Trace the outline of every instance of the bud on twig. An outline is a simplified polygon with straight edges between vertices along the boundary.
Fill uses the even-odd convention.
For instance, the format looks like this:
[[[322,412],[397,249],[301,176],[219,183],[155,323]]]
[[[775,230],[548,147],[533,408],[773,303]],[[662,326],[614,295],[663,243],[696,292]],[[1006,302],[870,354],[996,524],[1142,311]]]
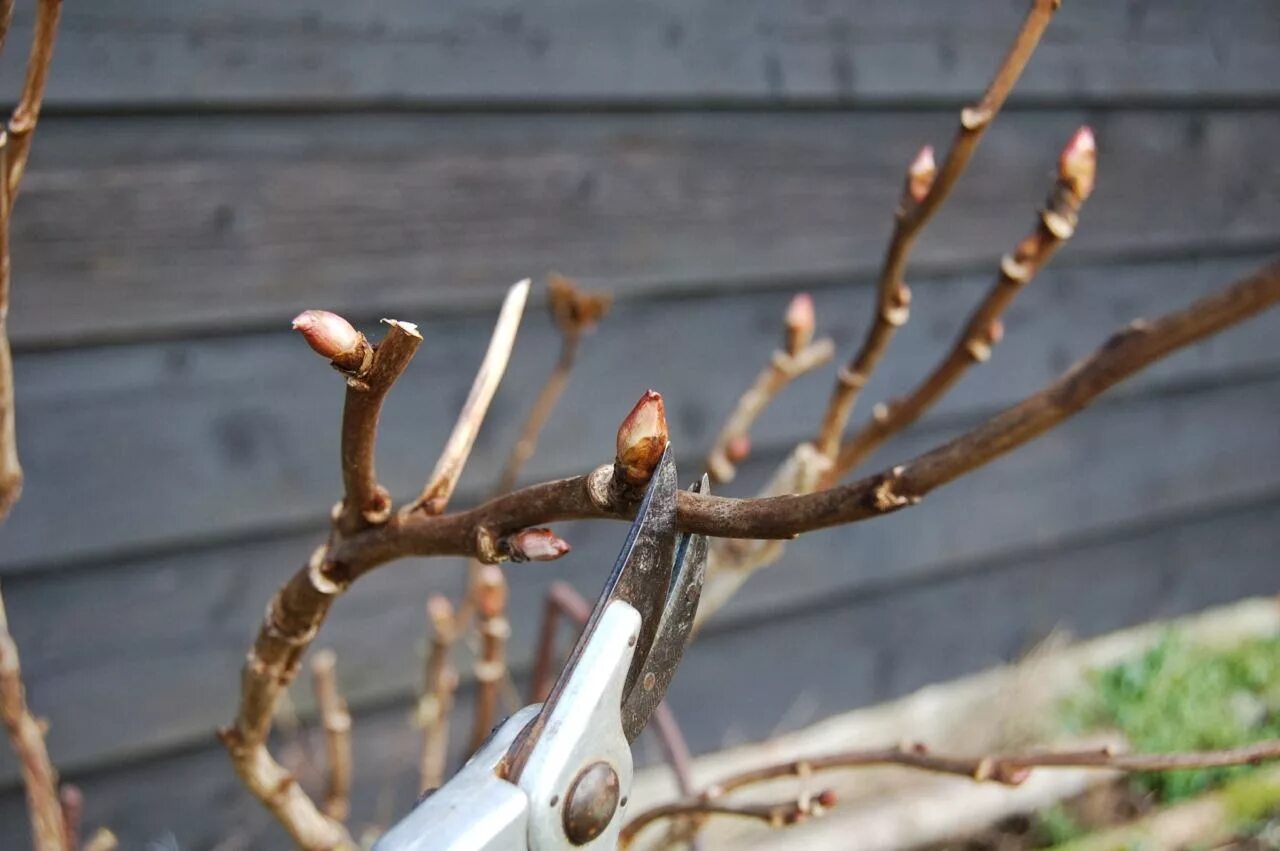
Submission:
[[[1087,126],[1082,126],[1075,132],[1062,151],[1059,161],[1059,177],[1065,183],[1080,202],[1086,200],[1093,190],[1096,175],[1097,155],[1096,141],[1092,130]]]
[[[663,400],[660,394],[651,389],[646,391],[622,423],[617,433],[615,467],[615,472],[626,484],[637,486],[646,484],[660,461],[668,441],[668,431]]]
[[[568,553],[571,549],[570,545],[548,528],[529,528],[505,537],[498,547],[514,562],[533,561],[549,561],[557,559]]]
[[[728,441],[725,446],[725,455],[731,464],[738,464],[745,460],[749,455],[751,450],[751,442],[749,437],[743,433],[735,436]]]
[[[427,601],[426,611],[435,633],[440,636],[452,636],[456,628],[455,614],[453,605],[447,598],[439,594],[434,594]]]
[[[812,297],[807,293],[799,293],[793,297],[789,304],[785,317],[786,336],[785,343],[787,353],[793,357],[799,354],[813,339],[815,328],[815,312]]]
[[[548,296],[551,313],[562,333],[575,335],[591,331],[607,312],[611,304],[611,298],[607,293],[585,292],[577,288],[573,280],[557,273],[551,273],[548,277]]]
[[[916,203],[922,202],[931,190],[937,171],[933,148],[929,145],[925,145],[919,152],[909,167],[906,190],[909,197]]]
[[[301,333],[305,341],[315,352],[328,359],[339,369],[350,372],[357,372],[367,367],[372,355],[372,348],[363,335],[341,316],[328,311],[311,309],[298,314],[292,321],[292,328]]]

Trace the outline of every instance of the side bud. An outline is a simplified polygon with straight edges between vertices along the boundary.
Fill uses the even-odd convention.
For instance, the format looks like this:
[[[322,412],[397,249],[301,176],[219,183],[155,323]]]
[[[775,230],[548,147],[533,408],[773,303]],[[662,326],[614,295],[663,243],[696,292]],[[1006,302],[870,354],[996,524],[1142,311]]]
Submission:
[[[570,545],[548,528],[531,528],[522,530],[507,537],[501,547],[513,562],[534,561],[550,561],[558,559],[568,553],[571,549]]]
[[[668,441],[668,430],[663,399],[655,390],[647,390],[624,420],[618,430],[616,444],[615,475],[628,485],[639,486],[646,484],[660,461]]]
[[[296,316],[291,323],[293,329],[299,332],[307,343],[315,352],[328,359],[339,369],[350,372],[358,371],[366,367],[372,355],[372,349],[364,336],[342,317],[332,312],[312,309],[304,311]]]
[[[906,187],[907,195],[916,203],[921,203],[931,190],[937,171],[933,147],[927,144],[918,153],[909,166]]]
[[[1068,186],[1080,203],[1087,199],[1093,190],[1096,176],[1097,156],[1096,140],[1092,131],[1088,126],[1082,126],[1075,132],[1062,151],[1059,160],[1059,179]]]
[[[785,345],[787,353],[793,357],[799,354],[813,339],[816,325],[814,303],[809,293],[799,293],[792,298],[787,309],[785,317]]]

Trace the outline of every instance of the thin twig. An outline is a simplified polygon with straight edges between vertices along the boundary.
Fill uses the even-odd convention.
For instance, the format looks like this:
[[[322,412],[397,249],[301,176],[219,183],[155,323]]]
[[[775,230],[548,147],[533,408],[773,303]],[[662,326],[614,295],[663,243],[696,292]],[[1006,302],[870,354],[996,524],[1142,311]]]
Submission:
[[[1058,176],[1044,208],[1038,215],[1034,229],[1013,251],[1002,258],[999,273],[983,300],[977,305],[951,348],[925,379],[904,397],[876,406],[872,417],[840,450],[835,465],[828,475],[835,481],[854,468],[892,435],[912,424],[953,386],[972,365],[986,362],[1004,333],[1001,317],[1018,294],[1031,282],[1057,251],[1074,233],[1079,210],[1093,189],[1096,153],[1092,132],[1082,127],[1071,137],[1060,158]]]
[[[11,210],[18,193],[27,162],[34,133],[41,109],[61,11],[61,0],[38,0],[32,43],[28,59],[23,87],[20,99],[8,123],[10,155],[5,165],[9,195],[5,209]]]
[[[419,497],[401,512],[407,516],[419,511],[430,516],[443,513],[453,492],[504,372],[514,344],[531,283],[526,279],[511,287],[503,303],[489,346],[452,432],[427,484]]]
[[[16,442],[16,422],[14,404],[14,381],[11,351],[7,329],[11,276],[10,253],[10,210],[8,182],[0,178],[0,521],[4,520],[21,495],[23,478]],[[0,175],[4,174],[10,153],[7,134],[0,132]]]
[[[386,394],[408,365],[423,340],[415,324],[394,320],[384,320],[389,327],[384,338],[374,351],[367,367],[348,377],[342,424],[341,463],[344,486],[344,498],[337,510],[335,525],[342,534],[349,534],[370,526],[385,523],[391,512],[391,495],[378,483],[375,466],[375,447],[380,414]]]
[[[2,53],[11,24],[15,4],[14,0],[0,0],[0,51]]]
[[[416,717],[423,734],[423,745],[420,763],[420,793],[437,788],[443,784],[447,753],[449,722],[459,678],[450,660],[457,635],[457,625],[453,607],[445,596],[433,595],[427,602],[427,616],[432,628],[431,641],[425,664],[423,691],[418,703]]]
[[[907,321],[910,293],[903,279],[911,248],[923,228],[944,202],[966,167],[984,134],[1013,88],[1062,0],[1032,0],[1029,10],[1009,50],[983,96],[977,103],[962,110],[959,128],[939,169],[924,182],[908,177],[901,204],[895,216],[895,225],[878,278],[876,311],[861,348],[839,375],[814,444],[825,456],[834,459],[844,430],[859,394],[881,359],[896,329]],[[927,191],[920,191],[927,181]]]
[[[1280,740],[1270,740],[1232,749],[1162,754],[1122,754],[1112,748],[1058,752],[1039,752],[1002,756],[961,757],[935,754],[922,744],[865,750],[854,750],[812,758],[788,761],[747,770],[717,782],[696,798],[654,808],[635,817],[622,831],[623,845],[630,841],[645,827],[661,819],[686,816],[720,814],[751,815],[736,807],[728,807],[719,800],[733,791],[785,777],[806,777],[818,772],[890,765],[964,777],[980,782],[992,782],[1009,786],[1022,785],[1035,768],[1089,768],[1131,772],[1164,771],[1257,764],[1280,758]]]
[[[328,782],[326,788],[323,810],[328,817],[343,823],[349,815],[352,778],[351,715],[338,687],[336,672],[336,655],[332,650],[324,649],[315,654],[312,660],[313,688],[325,739]]]
[[[45,726],[32,715],[27,703],[17,646],[10,633],[2,595],[0,597],[0,715],[18,759],[23,779],[35,851],[67,851],[63,811],[59,798],[57,773],[50,760],[45,743]]]
[[[500,686],[507,672],[506,650],[511,628],[505,615],[508,596],[508,588],[502,568],[489,564],[482,567],[473,590],[473,605],[479,617],[477,627],[481,641],[480,651],[475,661],[473,672],[477,685],[476,704],[469,749],[476,750],[490,734],[496,721]]]
[[[495,489],[495,493],[504,493],[513,489],[524,466],[535,452],[540,435],[556,406],[568,382],[582,338],[603,318],[609,308],[610,300],[607,294],[581,292],[571,280],[560,275],[552,274],[548,280],[549,308],[561,334],[561,347],[559,357],[538,393],[508,457]]]
[[[787,312],[787,346],[773,353],[767,366],[759,373],[751,387],[742,395],[721,429],[706,459],[708,474],[718,482],[729,482],[735,477],[737,466],[750,451],[750,428],[781,391],[797,378],[827,363],[834,356],[834,343],[827,337],[812,343],[813,323],[812,302],[807,294],[801,294],[794,299]]]
[[[59,791],[59,800],[62,814],[63,826],[66,847],[72,851],[80,848],[80,835],[83,812],[83,794],[77,786],[70,784],[63,784]]]

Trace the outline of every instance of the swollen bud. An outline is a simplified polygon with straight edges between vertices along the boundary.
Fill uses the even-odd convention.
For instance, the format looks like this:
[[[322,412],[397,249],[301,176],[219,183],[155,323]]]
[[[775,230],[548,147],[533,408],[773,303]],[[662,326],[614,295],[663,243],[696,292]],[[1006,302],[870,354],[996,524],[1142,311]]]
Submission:
[[[785,343],[787,353],[793,357],[799,354],[812,340],[815,330],[815,313],[813,301],[808,293],[799,293],[793,297],[788,306],[785,317],[786,337]]]
[[[738,464],[745,460],[749,455],[751,450],[751,442],[749,437],[745,434],[739,434],[729,439],[725,446],[725,455],[731,464]]]
[[[1082,126],[1075,132],[1062,151],[1059,161],[1059,179],[1068,185],[1072,193],[1081,201],[1087,199],[1093,190],[1096,174],[1097,154],[1096,141],[1092,130],[1087,126]]]
[[[931,190],[937,171],[932,145],[924,145],[910,165],[908,170],[907,185],[907,193],[914,202],[921,203]]]
[[[570,545],[548,528],[529,528],[509,536],[505,546],[512,561],[549,561],[557,559],[568,553],[571,549]]]
[[[321,310],[305,310],[292,320],[292,328],[301,333],[308,345],[317,353],[330,360],[341,369],[356,370],[361,368],[371,350],[364,336],[342,317],[332,312]]]
[[[638,486],[646,484],[660,461],[668,441],[668,431],[663,400],[660,394],[651,389],[646,391],[619,427],[616,444],[615,472],[627,484]]]

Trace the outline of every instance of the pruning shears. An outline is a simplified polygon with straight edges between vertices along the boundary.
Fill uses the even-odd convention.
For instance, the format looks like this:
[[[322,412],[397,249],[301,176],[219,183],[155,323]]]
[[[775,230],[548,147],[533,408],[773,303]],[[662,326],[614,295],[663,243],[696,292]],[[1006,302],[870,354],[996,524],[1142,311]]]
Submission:
[[[479,851],[556,851],[616,848],[633,780],[632,744],[662,700],[690,639],[705,574],[707,547],[705,537],[675,532],[678,480],[669,444],[650,480],[624,544],[595,607],[546,702],[522,708],[501,725],[451,780],[426,798],[377,842],[373,851]],[[709,486],[706,476],[690,490],[705,492]]]

